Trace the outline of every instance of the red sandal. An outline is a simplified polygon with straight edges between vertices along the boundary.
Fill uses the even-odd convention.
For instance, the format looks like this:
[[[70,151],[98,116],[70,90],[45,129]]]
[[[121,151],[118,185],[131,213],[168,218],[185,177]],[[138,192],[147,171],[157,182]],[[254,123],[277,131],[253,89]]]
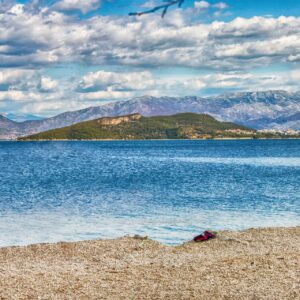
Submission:
[[[193,238],[195,239],[192,239],[196,242],[208,241],[207,240],[217,237],[215,236],[217,235],[209,231],[204,231],[203,233]]]

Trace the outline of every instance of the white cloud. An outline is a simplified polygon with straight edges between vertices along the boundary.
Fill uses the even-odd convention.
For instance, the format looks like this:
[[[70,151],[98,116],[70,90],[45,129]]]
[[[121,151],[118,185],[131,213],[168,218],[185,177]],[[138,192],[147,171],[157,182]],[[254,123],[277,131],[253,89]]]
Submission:
[[[34,75],[35,72],[33,70],[19,69],[5,69],[1,70],[0,68],[0,85],[6,84],[7,85],[15,84],[16,83],[21,81],[22,80],[27,80]]]
[[[47,82],[46,87],[52,86],[53,79],[42,76],[37,76],[30,80],[28,80],[36,83],[30,83],[31,88],[26,87],[22,90],[23,85],[19,85],[19,90],[15,89],[11,89],[4,91],[0,91],[0,104],[2,111],[9,107],[15,107],[14,112],[18,111],[24,113],[34,113],[42,115],[54,115],[60,112],[68,110],[74,110],[109,102],[115,100],[124,100],[143,95],[163,96],[173,96],[204,95],[208,91],[217,93],[221,93],[231,91],[241,91],[283,89],[290,91],[298,91],[300,76],[300,71],[296,70],[288,72],[282,72],[275,74],[271,72],[259,74],[246,72],[225,72],[221,73],[215,72],[210,74],[198,76],[187,75],[178,77],[175,74],[171,77],[157,78],[152,74],[155,85],[143,86],[143,90],[135,89],[113,89],[111,84],[117,82],[123,84],[128,81],[120,81],[120,76],[122,78],[123,73],[113,73],[113,80],[100,78],[101,89],[99,85],[99,74],[95,71],[96,76],[92,73],[85,75],[91,79],[84,81],[80,81],[85,83],[87,88],[92,86],[96,89],[88,89],[83,92],[78,92],[75,90],[76,84],[70,82],[64,83],[65,89],[59,88],[46,93],[42,90],[37,88],[42,79]]]
[[[80,100],[101,100],[126,99],[137,96],[145,95],[162,96],[160,95],[173,96],[200,95],[204,93],[208,90],[222,92],[233,91],[250,91],[254,89],[259,90],[275,90],[279,89],[291,91],[298,91],[299,87],[300,71],[281,72],[277,74],[270,72],[259,74],[239,71],[241,72],[226,72],[220,73],[216,72],[200,76],[175,76],[163,78],[156,78],[152,75],[154,84],[144,85],[142,91],[139,88],[126,90],[112,88],[112,82],[118,81],[109,79],[110,74],[106,74],[107,77],[102,77],[102,72],[91,73],[87,75],[88,80],[85,81],[87,89],[85,93],[79,93]],[[113,73],[118,79],[122,78],[122,73]],[[96,88],[95,91],[90,89],[91,87]],[[99,76],[101,79],[99,84]]]
[[[51,92],[55,91],[58,87],[59,86],[58,81],[54,80],[51,78],[46,76],[42,76],[40,80],[40,90],[43,92]]]
[[[287,60],[290,62],[299,62],[300,60],[300,54],[298,54],[292,55],[292,54],[288,56]]]
[[[202,9],[206,9],[210,7],[211,5],[209,2],[205,1],[195,1],[194,3],[194,7],[197,8]]]
[[[47,92],[52,92],[56,91],[59,87],[58,81],[48,76],[43,76],[40,72],[35,70],[19,69],[0,69],[0,89],[10,91],[16,91]]]
[[[122,73],[103,71],[99,71],[97,72],[93,72],[88,74],[83,77],[78,86],[81,91],[96,90],[108,90],[112,91],[133,90],[144,90],[154,85],[155,81],[151,73],[146,71],[142,72],[136,72]]]
[[[54,5],[53,8],[56,9],[64,11],[68,11],[79,10],[83,13],[85,14],[91,11],[98,9],[101,5],[101,0],[61,0]]]
[[[25,105],[21,107],[20,111],[25,114],[32,113],[40,115],[46,115],[44,116],[54,115],[61,111],[82,109],[93,104],[82,103],[75,101],[69,100],[71,101],[56,100],[52,100],[54,101],[34,102],[26,103]]]
[[[10,90],[6,91],[0,91],[0,101],[4,101],[25,102],[37,101],[41,101],[42,99],[41,95],[37,93],[20,91],[13,90]]]
[[[5,12],[11,9],[11,6],[12,8],[15,4],[15,1],[13,0],[0,0],[0,13]]]
[[[224,2],[220,2],[218,3],[217,3],[213,5],[211,5],[215,8],[222,10],[227,9],[229,7],[228,4],[227,4]]]
[[[153,8],[159,5],[161,5],[161,2],[160,2],[156,0],[151,0],[149,1],[148,1],[142,4],[141,7],[144,8]]]
[[[76,19],[59,12],[40,12],[35,14],[21,9],[13,8],[17,13],[5,13],[0,15],[0,67],[45,66],[60,63],[77,62],[89,65],[113,64],[145,67],[152,66],[177,66],[226,70],[248,69],[260,65],[267,65],[284,62],[291,63],[298,61],[298,56],[300,52],[300,18],[292,17],[266,18],[267,17],[237,18],[229,22],[214,22],[210,24],[192,23],[185,19],[180,11],[172,11],[172,17],[165,20],[151,16],[136,19],[124,17],[117,18],[98,16],[86,19]]]
[[[137,18],[102,16],[79,18],[65,13],[61,10],[45,7],[35,10],[19,4],[9,6],[8,10],[0,12],[0,98],[2,106],[12,102],[18,103],[20,109],[31,109],[35,112],[74,109],[115,99],[124,99],[145,94],[158,95],[175,95],[200,94],[208,89],[225,90],[287,89],[292,91],[298,89],[299,71],[281,73],[277,71],[261,74],[255,74],[251,71],[257,67],[270,67],[274,64],[284,64],[286,68],[299,66],[300,59],[300,17],[268,17],[236,18],[231,21],[206,23],[191,21],[185,11],[171,10],[166,19],[161,19],[160,15],[154,15]],[[118,65],[118,71],[124,67],[123,72],[100,71],[89,73],[81,78],[74,76],[71,81],[67,78],[58,80],[45,75],[50,73],[44,72],[46,67],[74,63],[108,70],[107,66]],[[186,78],[176,77],[176,73],[168,72],[173,79],[160,79],[151,73],[154,67],[157,73],[165,67],[180,67],[206,70],[207,75],[197,76]],[[225,1],[212,4],[206,1],[197,1],[198,5],[213,11],[227,9]],[[83,12],[87,12],[97,1],[76,1],[84,6],[76,5]]]
[[[227,92],[226,91],[238,90],[241,91],[266,90],[285,90],[293,92],[298,91],[299,89],[300,71],[295,70],[288,72],[281,72],[276,74],[270,73],[254,74],[253,73],[241,72],[215,73],[196,77],[192,77],[179,80],[167,80],[161,89],[172,90],[176,86],[178,90],[188,91],[193,94],[197,94],[202,91],[208,89]]]
[[[135,93],[131,92],[118,91],[106,90],[108,91],[103,91],[93,92],[81,94],[79,96],[79,100],[85,100],[83,101],[90,100],[112,100],[119,99],[123,100],[134,97],[135,95]]]
[[[204,9],[213,8],[221,10],[227,9],[229,7],[227,3],[223,2],[219,2],[214,4],[212,4],[206,1],[195,1],[194,3],[194,7],[197,9]]]

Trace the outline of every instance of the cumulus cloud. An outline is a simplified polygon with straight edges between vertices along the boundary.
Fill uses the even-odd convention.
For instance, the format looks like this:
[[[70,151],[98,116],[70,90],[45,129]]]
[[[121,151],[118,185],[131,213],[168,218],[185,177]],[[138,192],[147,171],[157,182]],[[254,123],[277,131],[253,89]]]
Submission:
[[[198,76],[169,77],[163,78],[156,77],[148,72],[142,76],[143,72],[127,73],[106,72],[102,71],[87,74],[80,82],[79,99],[83,100],[120,99],[126,99],[147,94],[155,96],[163,95],[176,96],[197,95],[204,94],[208,91],[215,91],[215,93],[230,91],[246,91],[253,90],[253,87],[258,90],[268,90],[285,89],[289,91],[297,91],[300,78],[300,71],[294,70],[294,71],[274,73],[268,72],[260,74],[240,71],[234,72],[213,72],[209,74]],[[145,75],[150,80],[140,80]]]
[[[78,86],[79,91],[97,91],[102,90],[117,91],[144,90],[149,88],[153,86],[155,82],[153,77],[151,73],[147,71],[141,72],[136,72],[122,73],[103,71],[99,71],[90,73],[83,77]]]
[[[49,92],[53,92],[57,90],[59,86],[58,81],[51,78],[52,77],[41,75],[39,71],[34,70],[18,69],[0,69],[0,86],[1,90],[12,91],[26,91]]]
[[[0,13],[6,12],[7,11],[12,8],[15,4],[15,1],[13,0],[0,0]]]
[[[166,90],[164,91],[173,90],[176,86],[178,90],[181,90],[185,92],[181,95],[186,95],[186,91],[189,91],[193,94],[197,94],[204,91],[209,90],[220,92],[233,91],[252,91],[254,86],[256,90],[285,90],[293,92],[298,91],[299,89],[300,71],[295,70],[288,72],[282,72],[275,74],[271,73],[255,74],[257,73],[239,72],[215,73],[187,78],[179,80],[166,80],[161,88]]]
[[[206,9],[210,7],[210,3],[206,1],[198,1],[194,2],[194,4],[195,8]]]
[[[257,67],[267,67],[282,63],[286,66],[298,66],[300,59],[300,17],[266,17],[236,18],[227,22],[215,21],[211,23],[204,23],[189,19],[189,15],[180,10],[169,11],[168,18],[163,19],[158,15],[145,16],[141,18],[134,18],[96,15],[98,16],[80,18],[64,12],[75,9],[85,13],[100,5],[100,1],[58,1],[54,6],[40,5],[40,0],[32,0],[30,5],[16,4],[12,1],[1,1],[0,16],[0,105],[13,102],[19,103],[19,109],[40,113],[44,109],[48,112],[78,108],[116,99],[124,99],[145,94],[158,95],[176,95],[199,94],[208,90],[246,90],[279,88],[291,90],[297,89],[300,77],[298,72],[255,74],[251,71]],[[50,78],[44,70],[49,66],[66,65],[75,63],[91,67],[99,70],[71,80]],[[152,70],[158,67],[180,67],[205,70],[207,75],[178,79],[169,71],[172,78],[164,79],[157,78]],[[215,11],[224,11],[228,5],[224,2],[195,1],[195,7]],[[100,70],[116,64],[119,70],[124,67],[123,72],[104,71]]]
[[[227,3],[223,2],[219,2],[214,4],[212,4],[206,1],[195,1],[194,3],[194,7],[197,9],[204,9],[213,8],[221,10],[227,9],[229,7]]]
[[[40,78],[39,89],[42,92],[53,92],[57,90],[58,86],[59,86],[58,81],[46,76],[43,76]]]
[[[244,91],[257,90],[284,89],[290,91],[297,91],[299,86],[300,72],[296,70],[288,72],[282,72],[275,74],[271,72],[259,74],[239,71],[240,72],[224,72],[220,73],[216,72],[199,76],[184,76],[180,78],[176,76],[160,78],[150,74],[145,75],[150,78],[149,85],[144,84],[139,86],[138,79],[136,83],[138,88],[134,89],[134,78],[141,77],[143,72],[121,73],[100,71],[88,74],[77,80],[78,84],[70,82],[75,79],[71,79],[62,85],[66,88],[57,87],[58,82],[47,76],[39,74],[29,78],[27,86],[21,83],[16,83],[19,77],[10,75],[10,79],[5,79],[5,82],[11,82],[11,86],[5,90],[0,90],[0,106],[2,110],[8,107],[14,107],[15,111],[26,113],[30,112],[42,115],[53,115],[65,110],[74,110],[109,102],[115,100],[124,100],[143,95],[162,96],[177,96],[200,95],[215,93],[215,94],[230,91]]]
[[[24,107],[33,106],[37,103],[45,103],[55,103],[59,100],[63,104],[68,103],[66,101],[68,93],[60,87],[57,81],[50,77],[43,75],[40,71],[24,69],[0,69],[0,106],[2,109],[9,108],[8,111],[21,112]],[[41,104],[38,106],[42,108]]]
[[[299,62],[300,60],[300,54],[296,54],[294,55],[289,55],[287,60],[290,62]]]
[[[212,7],[222,10],[227,9],[229,7],[227,3],[223,2],[219,2],[217,3],[212,5]]]
[[[23,80],[27,80],[33,76],[35,72],[33,70],[19,69],[0,69],[0,85],[10,85],[15,84]]]
[[[14,90],[9,90],[7,91],[0,91],[0,101],[5,101],[24,102],[41,101],[42,99],[41,95],[37,93],[20,91]]]
[[[192,23],[184,19],[183,14],[175,10],[176,17],[169,20],[162,20],[158,17],[131,18],[123,17],[118,18],[98,16],[85,19],[75,19],[60,12],[53,11],[34,13],[24,10],[21,4],[13,7],[9,13],[0,14],[0,67],[45,66],[59,63],[80,62],[88,65],[99,64],[113,64],[144,67],[167,66],[176,66],[223,70],[253,68],[259,65],[269,65],[273,63],[287,62],[292,63],[298,61],[298,56],[300,52],[300,18],[294,17],[281,17],[277,18],[255,17],[247,19],[243,18],[237,18],[229,22],[214,22],[210,24]]]
[[[101,5],[101,0],[61,0],[54,5],[53,8],[56,9],[64,11],[70,11],[79,10],[83,13],[85,14],[91,11],[98,9]]]

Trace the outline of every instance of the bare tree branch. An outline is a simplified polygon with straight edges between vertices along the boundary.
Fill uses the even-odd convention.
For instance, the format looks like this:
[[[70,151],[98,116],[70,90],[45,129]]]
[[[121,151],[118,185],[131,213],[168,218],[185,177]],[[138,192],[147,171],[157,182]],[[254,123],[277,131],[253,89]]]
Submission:
[[[178,5],[179,9],[180,8],[185,0],[173,0],[161,5],[155,7],[149,10],[141,12],[135,12],[129,13],[129,16],[141,16],[141,15],[153,13],[157,11],[162,10],[162,14],[161,17],[163,18],[166,14],[169,8],[170,7],[174,5]]]

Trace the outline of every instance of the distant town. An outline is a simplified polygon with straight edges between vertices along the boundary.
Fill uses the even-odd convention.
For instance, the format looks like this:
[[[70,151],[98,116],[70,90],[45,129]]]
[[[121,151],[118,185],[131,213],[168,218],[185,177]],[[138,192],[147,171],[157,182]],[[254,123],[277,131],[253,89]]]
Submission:
[[[300,136],[300,130],[288,129],[284,130],[278,129],[263,129],[261,130],[257,130],[258,133],[273,134],[281,135],[286,136]]]

